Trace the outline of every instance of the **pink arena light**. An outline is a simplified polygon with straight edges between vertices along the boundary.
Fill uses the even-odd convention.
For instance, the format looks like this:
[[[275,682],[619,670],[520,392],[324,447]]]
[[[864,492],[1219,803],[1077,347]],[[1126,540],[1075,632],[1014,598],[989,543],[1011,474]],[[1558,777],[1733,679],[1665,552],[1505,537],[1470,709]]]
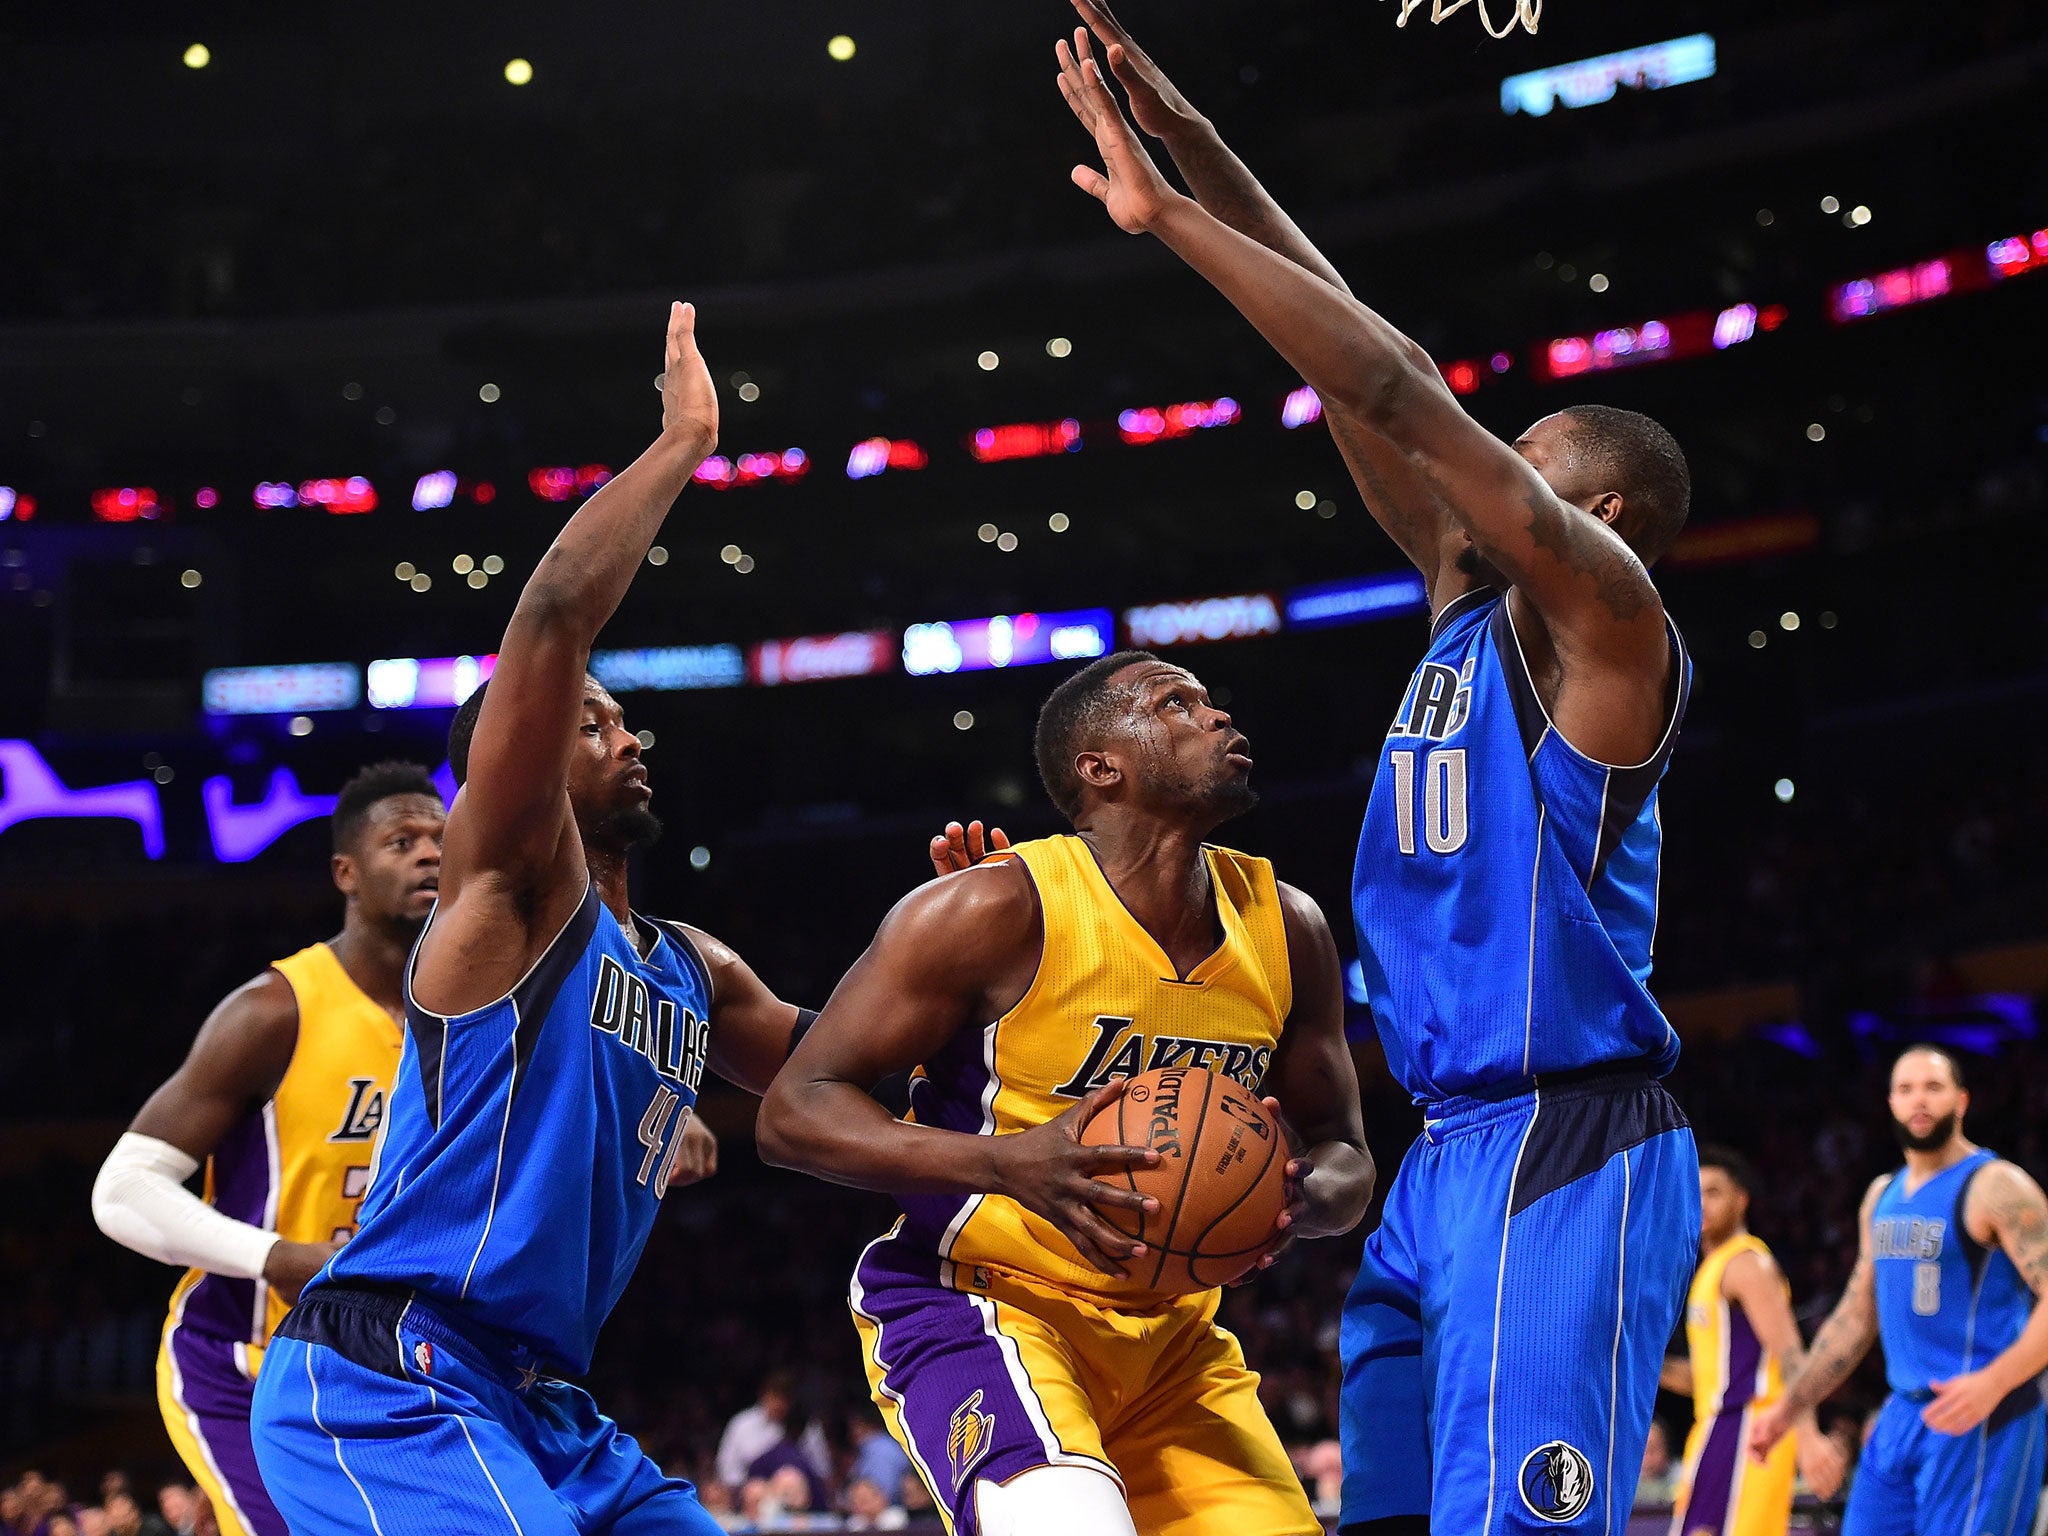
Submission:
[[[90,496],[90,504],[95,520],[108,523],[123,523],[141,520],[157,520],[164,514],[156,492],[150,487],[121,487],[95,490]]]
[[[801,448],[793,447],[779,452],[744,453],[732,458],[716,454],[702,462],[692,479],[715,490],[771,481],[794,482],[806,477],[810,466],[809,456]]]
[[[912,439],[895,440],[878,436],[856,443],[849,453],[846,470],[849,479],[873,478],[889,471],[914,471],[924,469],[929,461],[926,451]]]
[[[1119,436],[1126,444],[1141,445],[1166,439],[1184,437],[1194,432],[1233,425],[1241,419],[1242,411],[1237,402],[1229,397],[1221,397],[1211,401],[1194,401],[1175,404],[1163,408],[1149,407],[1124,410],[1118,417]]]

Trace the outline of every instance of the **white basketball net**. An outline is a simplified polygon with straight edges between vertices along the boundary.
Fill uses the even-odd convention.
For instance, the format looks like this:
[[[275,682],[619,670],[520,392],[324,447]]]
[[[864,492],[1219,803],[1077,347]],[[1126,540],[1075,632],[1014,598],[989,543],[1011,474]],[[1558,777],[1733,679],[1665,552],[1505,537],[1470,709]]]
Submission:
[[[1430,22],[1436,25],[1468,4],[1476,4],[1482,26],[1494,39],[1504,39],[1519,25],[1532,36],[1537,32],[1542,12],[1543,0],[1513,0],[1513,12],[1504,25],[1495,27],[1487,8],[1487,0],[1430,0]],[[1396,26],[1405,27],[1411,17],[1423,4],[1425,0],[1400,0],[1400,12]]]

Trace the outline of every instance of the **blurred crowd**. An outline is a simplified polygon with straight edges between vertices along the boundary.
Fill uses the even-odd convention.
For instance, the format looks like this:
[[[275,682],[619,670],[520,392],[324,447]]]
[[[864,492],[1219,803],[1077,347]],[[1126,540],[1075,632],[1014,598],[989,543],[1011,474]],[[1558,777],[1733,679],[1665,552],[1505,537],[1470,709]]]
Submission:
[[[127,1471],[110,1470],[96,1480],[90,1493],[75,1494],[69,1486],[31,1467],[0,1491],[0,1536],[217,1536],[218,1526],[205,1495],[184,1480],[170,1479],[151,1489],[138,1490]]]

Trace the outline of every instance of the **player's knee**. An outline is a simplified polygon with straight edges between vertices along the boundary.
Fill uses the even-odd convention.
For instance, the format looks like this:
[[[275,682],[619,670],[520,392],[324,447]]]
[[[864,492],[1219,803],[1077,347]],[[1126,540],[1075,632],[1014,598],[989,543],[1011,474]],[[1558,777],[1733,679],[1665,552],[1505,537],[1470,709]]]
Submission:
[[[1136,1536],[1134,1523],[1119,1485],[1106,1474],[1079,1466],[1047,1466],[1030,1469],[1002,1483],[980,1480],[974,1486],[980,1536],[1043,1536],[1050,1531],[1064,1536]]]

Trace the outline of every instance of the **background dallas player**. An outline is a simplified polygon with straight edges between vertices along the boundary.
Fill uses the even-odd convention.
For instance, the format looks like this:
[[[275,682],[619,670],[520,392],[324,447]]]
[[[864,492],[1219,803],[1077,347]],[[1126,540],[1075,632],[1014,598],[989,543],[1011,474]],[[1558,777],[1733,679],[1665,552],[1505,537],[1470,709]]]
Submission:
[[[1147,1252],[1097,1214],[1147,1200],[1092,1176],[1158,1160],[1145,1149],[1078,1144],[1079,1127],[1133,1075],[1179,1047],[1279,1096],[1310,1148],[1288,1165],[1290,1202],[1275,1239],[1346,1232],[1363,1216],[1374,1182],[1344,1030],[1336,946],[1314,901],[1275,881],[1268,862],[1204,844],[1210,831],[1254,804],[1246,744],[1191,674],[1146,653],[1121,652],[1082,667],[1053,691],[1039,717],[1036,758],[1048,792],[1078,833],[996,850],[985,862],[914,891],[889,916],[763,1103],[762,1155],[841,1183],[898,1194],[906,1216],[862,1255],[850,1291],[875,1396],[956,1533],[1022,1536],[1059,1528],[1079,1536],[1303,1536],[1321,1529],[1264,1411],[1236,1341],[1214,1323],[1218,1292],[1164,1298],[1130,1279],[1124,1266]],[[864,1090],[882,1074],[917,1064],[912,1123],[900,1123]],[[982,857],[981,828],[951,825],[930,851],[941,871]]]
[[[581,1391],[547,1373],[587,1371],[597,1332],[630,1278],[666,1188],[667,1158],[692,1110],[704,1066],[758,1093],[785,1057],[799,1010],[774,998],[734,953],[702,934],[636,917],[627,900],[628,853],[659,832],[638,740],[586,667],[591,644],[624,595],[666,513],[715,443],[719,410],[686,305],[672,306],[668,325],[660,438],[571,517],[520,594],[491,683],[458,712],[449,750],[461,791],[448,819],[441,901],[419,944],[407,988],[407,1044],[391,1102],[390,1129],[360,1231],[306,1290],[279,1330],[253,1402],[258,1459],[296,1534],[517,1529],[531,1536],[717,1531],[687,1482],[668,1478]]]
[[[2026,1536],[2041,1494],[2048,1423],[2039,1378],[2048,1365],[2048,1201],[2031,1176],[1962,1135],[1969,1099],[1956,1058],[1936,1046],[1915,1046],[1899,1056],[1892,1072],[1888,1103],[1905,1166],[1872,1182],[1859,1212],[1860,1253],[1843,1295],[1777,1406],[1758,1415],[1751,1434],[1754,1452],[1767,1455],[1789,1426],[1844,1382],[1876,1341],[1882,1343],[1890,1390],[1858,1465],[1842,1529],[1845,1536]]]
[[[1161,134],[1201,201],[1177,194],[1131,132],[1082,31],[1058,47],[1061,94],[1094,138],[1104,169],[1076,166],[1072,177],[1126,232],[1152,232],[1230,299],[1314,388],[1374,516],[1423,573],[1435,619],[1430,650],[1383,750],[1360,844],[1353,900],[1369,997],[1393,1072],[1430,1112],[1429,1129],[1401,1167],[1346,1309],[1344,1527],[1479,1532],[1622,1520],[1647,1435],[1663,1349],[1678,1318],[1698,1236],[1696,1163],[1683,1114],[1655,1081],[1675,1063],[1678,1040],[1647,991],[1659,845],[1655,794],[1683,713],[1690,665],[1646,570],[1682,528],[1690,495],[1685,460],[1667,431],[1638,414],[1582,406],[1538,422],[1511,448],[1469,418],[1423,350],[1358,300],[1099,5],[1075,0],[1146,125]]]
[[[1708,1146],[1699,1150],[1702,1222],[1701,1261],[1687,1300],[1687,1356],[1666,1360],[1661,1386],[1694,1397],[1694,1415],[1671,1525],[1672,1536],[1783,1536],[1789,1525],[1796,1465],[1819,1497],[1832,1498],[1846,1469],[1845,1457],[1833,1438],[1821,1433],[1810,1409],[1798,1419],[1796,1443],[1782,1442],[1762,1464],[1750,1465],[1747,1451],[1752,1417],[1778,1401],[1785,1376],[1803,1368],[1805,1355],[1785,1278],[1767,1246],[1745,1225],[1755,1176],[1746,1159],[1727,1148]]]

